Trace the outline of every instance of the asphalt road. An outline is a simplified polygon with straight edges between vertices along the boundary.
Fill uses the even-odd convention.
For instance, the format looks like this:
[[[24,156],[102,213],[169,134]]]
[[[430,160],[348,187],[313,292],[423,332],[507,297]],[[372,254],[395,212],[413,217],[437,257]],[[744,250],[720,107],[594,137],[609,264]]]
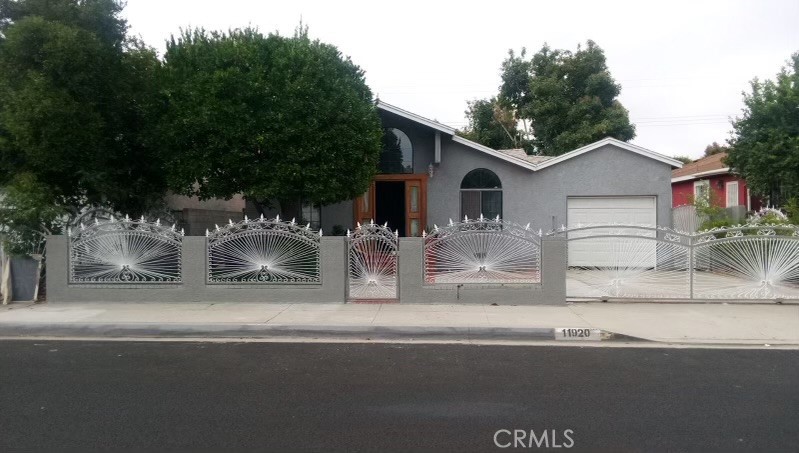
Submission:
[[[495,432],[500,445],[512,444],[505,451],[527,451],[531,431],[543,447],[545,430],[549,446],[574,444],[570,451],[799,451],[799,351],[597,348],[442,345],[130,342],[4,341],[0,343],[0,450],[30,449],[134,447],[139,448],[194,447],[215,449],[245,447],[280,451],[305,450],[411,451],[416,450],[472,451],[503,451],[494,444]],[[513,449],[513,434],[518,428],[519,441]]]

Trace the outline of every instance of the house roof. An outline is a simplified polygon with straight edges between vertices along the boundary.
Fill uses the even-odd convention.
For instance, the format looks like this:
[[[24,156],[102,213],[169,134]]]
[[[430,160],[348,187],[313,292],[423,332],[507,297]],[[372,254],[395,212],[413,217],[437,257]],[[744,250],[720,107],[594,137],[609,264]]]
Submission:
[[[548,167],[597,149],[607,145],[611,145],[670,165],[675,168],[679,168],[683,165],[680,161],[639,146],[635,145],[610,137],[607,137],[603,139],[545,161],[537,165],[536,169],[540,169]]]
[[[729,167],[723,163],[723,159],[728,155],[724,152],[705,157],[684,165],[683,167],[672,171],[672,182],[685,181],[720,174],[724,174],[729,172]]]
[[[392,113],[418,123],[432,128],[437,131],[445,133],[451,136],[453,142],[459,143],[471,148],[533,171],[539,170],[600,148],[606,145],[613,145],[617,147],[670,165],[678,169],[683,166],[682,162],[647,149],[609,137],[558,156],[530,156],[526,155],[522,156],[518,149],[508,150],[496,150],[464,138],[456,134],[457,130],[436,121],[428,119],[382,101],[378,100],[377,107],[382,110]]]
[[[501,149],[496,151],[498,151],[516,158],[524,160],[533,164],[538,164],[545,161],[553,158],[553,156],[532,155],[528,155],[524,149],[518,148],[513,149]]]
[[[382,110],[389,112],[432,128],[450,135],[455,135],[457,131],[456,129],[445,125],[435,120],[428,119],[421,116],[379,100],[377,101],[377,107]]]

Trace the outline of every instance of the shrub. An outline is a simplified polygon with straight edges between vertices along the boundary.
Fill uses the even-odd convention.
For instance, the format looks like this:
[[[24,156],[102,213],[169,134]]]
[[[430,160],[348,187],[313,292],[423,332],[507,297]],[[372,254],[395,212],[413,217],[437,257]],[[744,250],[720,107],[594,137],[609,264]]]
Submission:
[[[794,225],[799,225],[799,198],[795,197],[791,197],[787,202],[783,208],[787,214],[789,222]]]
[[[766,207],[752,214],[747,220],[747,224],[752,225],[784,225],[790,223],[788,216],[778,209],[774,208]]]

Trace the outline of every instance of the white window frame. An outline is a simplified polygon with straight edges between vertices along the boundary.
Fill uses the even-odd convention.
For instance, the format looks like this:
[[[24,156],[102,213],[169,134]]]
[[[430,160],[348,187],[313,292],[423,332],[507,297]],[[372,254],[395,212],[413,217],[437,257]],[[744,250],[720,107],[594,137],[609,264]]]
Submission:
[[[706,189],[707,202],[711,201],[710,200],[710,180],[700,180],[694,182],[694,199],[695,201],[699,200],[700,196],[699,192],[699,188],[704,186]]]
[[[736,206],[740,205],[740,188],[739,184],[737,180],[733,181],[727,181],[725,184],[725,203],[726,207]],[[735,196],[735,204],[730,204],[730,196],[734,194]],[[734,185],[734,192],[730,190],[730,187]]]
[[[493,213],[488,213],[484,208],[484,199],[483,195],[487,192],[499,192],[499,217],[503,219],[504,205],[504,198],[501,179],[499,177],[493,170],[481,167],[470,171],[461,179],[460,198],[459,202],[460,206],[460,218],[464,218],[465,214],[464,211],[463,196],[465,192],[475,192],[479,194],[480,215],[485,215],[491,218]],[[498,180],[498,186],[494,187],[463,188],[464,180],[471,174],[481,170],[491,173]],[[473,216],[479,213],[472,213]]]

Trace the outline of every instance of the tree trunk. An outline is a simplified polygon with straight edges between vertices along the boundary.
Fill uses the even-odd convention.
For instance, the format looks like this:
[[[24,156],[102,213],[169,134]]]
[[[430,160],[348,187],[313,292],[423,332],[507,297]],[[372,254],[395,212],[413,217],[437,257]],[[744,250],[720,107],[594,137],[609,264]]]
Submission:
[[[280,200],[280,206],[281,218],[287,221],[294,219],[298,222],[302,222],[301,204],[299,199],[292,200]]]

